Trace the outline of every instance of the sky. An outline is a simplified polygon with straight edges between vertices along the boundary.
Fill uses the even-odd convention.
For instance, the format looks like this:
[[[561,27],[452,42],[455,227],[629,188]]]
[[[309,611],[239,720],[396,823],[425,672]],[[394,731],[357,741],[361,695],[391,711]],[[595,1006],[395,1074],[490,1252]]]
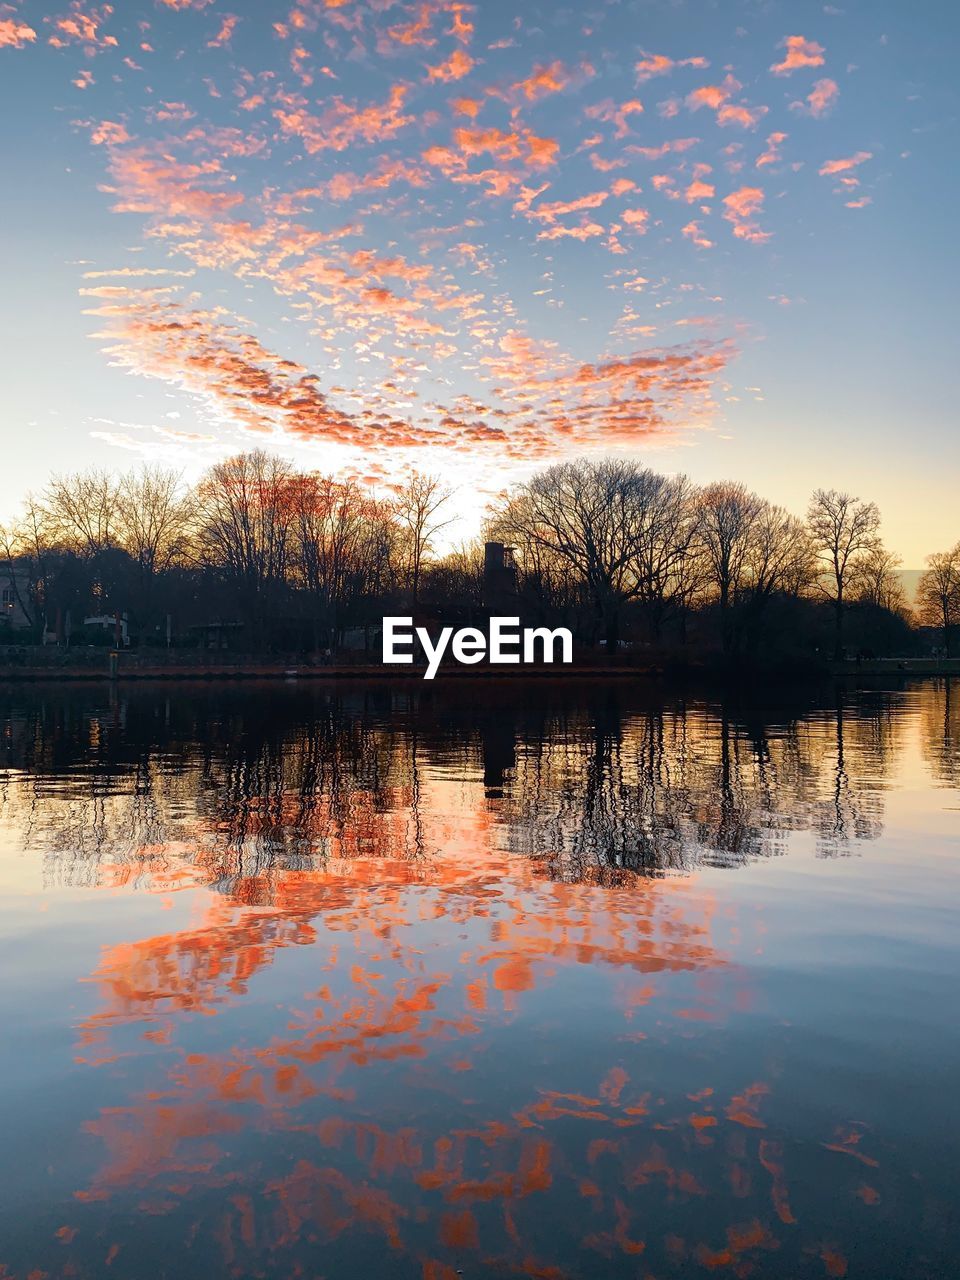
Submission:
[[[0,521],[53,472],[162,463],[193,481],[216,459],[261,446],[314,470],[362,478],[384,494],[412,467],[441,475],[457,490],[454,538],[476,533],[485,502],[543,465],[584,454],[615,453],[697,481],[736,479],[801,515],[814,487],[839,487],[880,504],[886,541],[912,567],[960,538],[955,301],[960,8],[943,0],[859,0],[838,4],[749,0],[600,0],[576,5],[447,0],[126,0],[121,4],[0,2],[0,328],[5,356],[0,395]]]

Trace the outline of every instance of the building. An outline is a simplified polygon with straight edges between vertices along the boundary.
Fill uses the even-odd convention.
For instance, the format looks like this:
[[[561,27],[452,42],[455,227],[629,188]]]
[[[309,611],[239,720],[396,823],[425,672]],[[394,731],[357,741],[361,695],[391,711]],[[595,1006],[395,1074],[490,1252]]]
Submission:
[[[494,615],[502,615],[516,608],[517,596],[517,574],[513,547],[499,542],[487,541],[485,545],[483,580],[483,607]]]
[[[30,598],[30,587],[29,580],[25,574],[15,569],[0,572],[0,627],[10,631],[21,632],[31,629],[33,625],[32,619],[27,612]]]

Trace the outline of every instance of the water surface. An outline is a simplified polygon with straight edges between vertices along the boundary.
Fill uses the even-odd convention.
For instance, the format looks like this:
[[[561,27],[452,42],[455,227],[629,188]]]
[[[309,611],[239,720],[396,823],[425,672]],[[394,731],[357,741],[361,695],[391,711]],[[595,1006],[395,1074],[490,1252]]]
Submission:
[[[458,1276],[602,1280],[688,1276],[939,1278],[960,1269],[954,1176],[960,1130],[957,899],[960,864],[960,692],[946,681],[890,689],[716,698],[617,683],[519,682],[418,685],[0,689],[0,1277],[218,1277],[453,1280]]]

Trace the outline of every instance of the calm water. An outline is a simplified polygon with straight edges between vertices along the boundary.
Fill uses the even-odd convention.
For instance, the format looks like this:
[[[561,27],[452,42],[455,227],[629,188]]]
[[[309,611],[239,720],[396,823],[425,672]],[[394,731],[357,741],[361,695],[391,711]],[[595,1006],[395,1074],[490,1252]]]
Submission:
[[[0,1277],[447,1279],[509,1277],[942,1277],[960,1271],[956,1202],[960,844],[960,688],[937,682],[886,690],[767,697],[760,705],[607,685],[287,686],[0,691]]]

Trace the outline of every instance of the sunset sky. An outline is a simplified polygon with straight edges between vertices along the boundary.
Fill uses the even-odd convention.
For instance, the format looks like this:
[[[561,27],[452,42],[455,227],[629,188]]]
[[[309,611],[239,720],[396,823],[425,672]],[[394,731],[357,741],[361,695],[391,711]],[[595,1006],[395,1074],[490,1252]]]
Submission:
[[[177,0],[52,3],[0,3],[0,325],[3,337],[1,521],[54,470],[164,462],[193,479],[214,459],[261,444],[311,468],[366,477],[381,490],[411,465],[443,474],[459,488],[457,537],[475,533],[485,499],[540,464],[590,451],[622,452],[699,481],[734,478],[801,513],[814,486],[841,487],[880,503],[886,539],[910,567],[957,540],[956,176],[958,8],[947,0],[840,0],[840,4],[607,0],[582,5],[402,0]]]

